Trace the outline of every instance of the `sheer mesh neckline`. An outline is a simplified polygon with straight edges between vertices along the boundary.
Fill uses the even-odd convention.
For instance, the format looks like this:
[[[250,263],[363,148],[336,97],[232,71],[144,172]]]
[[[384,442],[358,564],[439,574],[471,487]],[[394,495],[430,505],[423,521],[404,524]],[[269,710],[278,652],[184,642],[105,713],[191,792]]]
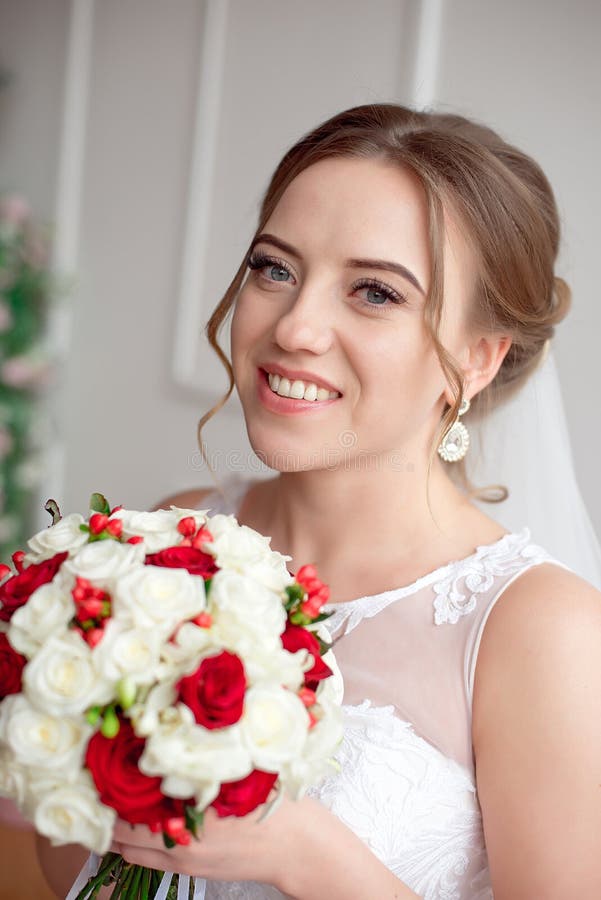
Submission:
[[[511,547],[522,545],[526,546],[530,541],[530,531],[529,527],[524,527],[520,532],[509,532],[494,542],[477,546],[475,552],[463,558],[454,560],[440,566],[405,586],[396,587],[375,594],[362,596],[345,601],[330,603],[323,607],[325,611],[334,611],[343,609],[347,611],[354,610],[364,604],[370,604],[391,598],[400,599],[428,586],[437,581],[442,581],[458,567],[463,566],[469,567],[471,563],[479,562],[489,555],[502,553]]]
[[[398,586],[378,593],[362,596],[345,601],[329,603],[323,607],[324,611],[354,611],[364,605],[369,605],[390,599],[400,599],[410,595],[438,581],[442,581],[452,573],[454,569],[476,563],[490,555],[502,555],[511,548],[513,550],[520,546],[525,547],[530,543],[531,534],[529,528],[526,526],[517,532],[509,532],[492,543],[477,546],[472,554],[446,563],[425,574],[406,586]],[[223,483],[223,493],[229,506],[233,510],[232,514],[237,515],[248,490],[256,481],[235,475]]]

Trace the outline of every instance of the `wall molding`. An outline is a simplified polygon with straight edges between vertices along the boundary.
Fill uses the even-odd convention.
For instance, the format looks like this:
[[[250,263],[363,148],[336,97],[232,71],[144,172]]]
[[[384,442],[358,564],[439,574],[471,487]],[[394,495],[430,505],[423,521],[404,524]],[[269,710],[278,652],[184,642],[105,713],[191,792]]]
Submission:
[[[52,272],[59,285],[67,281],[76,289],[75,275],[79,267],[82,197],[85,160],[94,23],[94,0],[72,0],[69,15],[62,97],[62,117],[60,130],[54,218],[54,234],[51,263]],[[44,463],[44,483],[40,485],[39,503],[35,504],[40,529],[48,525],[48,514],[42,509],[48,497],[49,485],[56,499],[65,495],[66,451],[62,438],[63,404],[60,387],[48,401],[50,425]],[[46,344],[51,357],[59,367],[70,349],[72,330],[72,313],[70,297],[65,300],[59,297],[49,310],[46,337]]]
[[[190,170],[187,193],[188,198],[183,239],[172,368],[172,374],[177,384],[183,387],[206,391],[206,384],[201,384],[197,375],[202,331],[208,315],[202,304],[205,276],[214,181],[218,145],[218,132],[223,86],[228,9],[228,0],[205,0],[200,44],[195,117]]]

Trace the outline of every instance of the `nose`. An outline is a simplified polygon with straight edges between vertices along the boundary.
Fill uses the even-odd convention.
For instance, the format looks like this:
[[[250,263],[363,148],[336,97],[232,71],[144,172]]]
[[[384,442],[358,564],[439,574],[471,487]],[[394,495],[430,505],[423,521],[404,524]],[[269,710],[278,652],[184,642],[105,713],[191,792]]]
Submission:
[[[303,350],[316,354],[322,354],[328,351],[333,344],[334,334],[327,304],[322,292],[317,291],[314,287],[309,291],[306,284],[297,294],[289,309],[281,315],[276,325],[274,335],[275,340],[281,348],[289,352]]]

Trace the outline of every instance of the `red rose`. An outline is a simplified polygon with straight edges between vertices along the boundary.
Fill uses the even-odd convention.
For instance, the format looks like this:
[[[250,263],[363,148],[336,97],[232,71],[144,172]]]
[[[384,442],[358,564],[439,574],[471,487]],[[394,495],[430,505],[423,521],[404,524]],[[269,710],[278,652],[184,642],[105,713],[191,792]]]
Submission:
[[[285,630],[281,635],[281,639],[284,649],[292,653],[305,648],[313,655],[314,661],[313,667],[305,673],[305,686],[312,690],[316,690],[318,682],[332,675],[332,671],[323,661],[320,654],[319,642],[313,633],[301,626],[295,625],[288,621]]]
[[[228,726],[238,721],[242,716],[246,686],[244,667],[238,656],[227,651],[223,651],[217,655],[205,658],[195,672],[181,679],[177,684],[178,698],[192,710],[197,723],[209,729],[213,729]]]
[[[211,803],[220,817],[229,816],[244,816],[251,812],[261,804],[265,802],[278,776],[277,773],[270,773],[259,770],[253,770],[249,775],[238,781],[222,783],[218,797]]]
[[[28,660],[16,651],[9,642],[5,633],[0,633],[0,700],[10,694],[20,693],[22,685],[22,671]]]
[[[24,605],[32,594],[38,587],[51,581],[58,571],[62,563],[68,556],[68,552],[61,552],[49,559],[39,563],[31,564],[20,573],[11,577],[0,586],[0,620],[9,621],[16,609]]]
[[[156,825],[159,821],[162,825],[170,818],[183,815],[184,801],[178,801],[161,794],[161,776],[151,777],[139,771],[138,762],[145,745],[145,739],[136,736],[129,721],[120,719],[120,730],[114,738],[105,738],[100,732],[96,732],[89,741],[86,753],[86,764],[91,773],[102,803],[113,808],[122,819],[132,824]]]
[[[174,546],[152,554],[148,554],[145,559],[146,564],[171,568],[186,568],[190,574],[197,575],[207,578],[212,577],[218,569],[212,556],[195,547],[181,546]]]

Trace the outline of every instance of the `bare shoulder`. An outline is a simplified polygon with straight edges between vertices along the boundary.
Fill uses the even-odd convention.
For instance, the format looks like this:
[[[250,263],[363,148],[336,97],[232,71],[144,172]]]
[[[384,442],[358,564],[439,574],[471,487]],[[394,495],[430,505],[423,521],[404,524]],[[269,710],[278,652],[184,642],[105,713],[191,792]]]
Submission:
[[[205,487],[206,488],[193,489],[182,491],[166,497],[153,506],[153,510],[164,509],[169,509],[171,505],[185,509],[195,509],[200,507],[205,497],[212,493],[213,488]]]
[[[523,573],[505,589],[489,615],[479,648],[474,687],[474,725],[486,715],[482,709],[481,695],[501,679],[506,683],[523,684],[526,677],[546,673],[552,681],[552,667],[571,664],[588,650],[597,653],[601,663],[601,592],[579,575],[550,562],[534,566]]]

